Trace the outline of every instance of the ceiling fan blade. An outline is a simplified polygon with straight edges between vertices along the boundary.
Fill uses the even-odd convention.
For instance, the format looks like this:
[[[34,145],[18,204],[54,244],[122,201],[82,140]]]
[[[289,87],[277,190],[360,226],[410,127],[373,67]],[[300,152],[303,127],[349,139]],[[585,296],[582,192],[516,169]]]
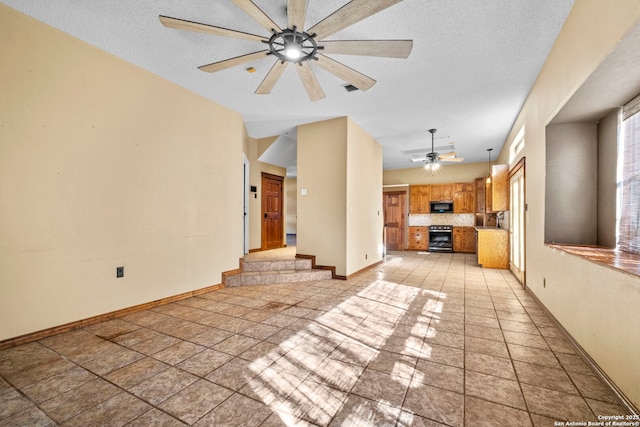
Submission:
[[[321,40],[345,28],[358,22],[395,4],[402,0],[353,0],[348,3],[325,18],[306,31],[308,34],[316,34],[317,40]]]
[[[257,94],[269,94],[281,76],[284,71],[286,67],[289,63],[284,61],[277,60],[274,64],[263,80],[262,82],[255,92]]]
[[[407,58],[412,51],[413,40],[341,40],[339,41],[323,41],[318,44],[324,47],[323,52],[324,53],[369,56],[399,58]]]
[[[360,90],[365,91],[371,88],[377,81],[357,71],[352,69],[345,65],[326,56],[319,54],[317,57],[317,64],[324,69],[329,72],[351,84]]]
[[[288,0],[287,9],[288,23],[288,27],[291,29],[296,26],[299,29],[303,29],[305,24],[308,2],[308,0]]]
[[[263,58],[267,56],[270,52],[268,50],[264,50],[240,56],[217,62],[197,67],[202,71],[211,73],[219,71],[254,60]]]
[[[456,152],[454,151],[451,152],[442,154],[441,154],[437,157],[443,158],[454,157],[456,156]]]
[[[268,42],[267,38],[260,36],[215,26],[160,15],[159,17],[160,21],[165,27],[214,35],[261,42]]]
[[[411,158],[410,161],[415,163],[419,162],[423,162],[429,160],[425,157],[421,157],[423,158]]]
[[[232,0],[236,5],[242,9],[268,31],[271,33],[272,31],[281,32],[281,28],[252,1],[250,0]]]
[[[445,158],[439,157],[440,161],[445,162],[461,162],[465,159],[463,158],[451,157]]]
[[[317,80],[315,75],[308,62],[299,63],[296,69],[300,78],[311,101],[316,101],[326,97],[322,89]]]

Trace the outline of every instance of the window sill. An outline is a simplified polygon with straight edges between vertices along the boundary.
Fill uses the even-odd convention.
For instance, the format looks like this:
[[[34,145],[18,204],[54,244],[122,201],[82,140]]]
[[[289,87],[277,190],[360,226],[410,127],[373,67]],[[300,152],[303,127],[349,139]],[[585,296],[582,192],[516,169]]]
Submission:
[[[566,252],[580,257],[601,265],[636,276],[640,276],[640,255],[626,252],[615,249],[597,246],[589,246],[562,244],[547,244],[546,246]]]

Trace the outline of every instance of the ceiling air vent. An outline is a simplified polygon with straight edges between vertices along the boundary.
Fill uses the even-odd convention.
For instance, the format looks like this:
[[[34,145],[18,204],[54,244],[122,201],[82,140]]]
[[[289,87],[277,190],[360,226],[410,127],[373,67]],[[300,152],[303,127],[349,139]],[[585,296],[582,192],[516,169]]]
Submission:
[[[355,86],[351,84],[345,84],[343,86],[347,92],[349,92],[358,91],[359,89]]]

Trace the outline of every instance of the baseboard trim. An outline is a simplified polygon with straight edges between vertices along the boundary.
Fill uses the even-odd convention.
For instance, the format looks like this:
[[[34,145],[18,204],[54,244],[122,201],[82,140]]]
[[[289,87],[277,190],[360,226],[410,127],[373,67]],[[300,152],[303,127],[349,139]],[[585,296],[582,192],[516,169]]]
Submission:
[[[240,267],[237,269],[226,271],[222,273],[222,286],[226,286],[227,282],[227,277],[234,275],[236,275],[242,273],[243,259],[241,258],[239,262]]]
[[[332,275],[332,279],[346,280],[346,276],[340,276],[336,275],[336,266],[325,266],[316,264],[316,255],[311,255],[296,253],[296,258],[306,259],[310,259],[312,264],[312,269],[327,270],[331,271]]]
[[[101,322],[109,320],[170,303],[188,298],[219,289],[224,288],[224,284],[218,284],[207,287],[137,305],[87,318],[31,333],[0,341],[0,350],[4,350],[13,347],[46,338],[55,335],[84,327]]]
[[[330,270],[332,273],[332,279],[341,280],[347,280],[359,274],[384,262],[384,260],[381,260],[373,264],[363,268],[347,276],[341,275],[337,275],[335,266],[329,266],[317,265],[315,261],[316,257],[315,255],[300,254],[296,254],[296,258],[306,259],[310,259],[312,263],[312,268],[317,269],[326,270]]]
[[[249,249],[248,252],[249,253],[261,252],[270,250],[286,248],[287,246],[286,242],[284,242],[281,247],[277,248],[263,249],[265,248],[257,248]]]
[[[347,276],[346,279],[350,279],[359,274],[364,272],[381,264],[385,261],[383,260],[381,260],[377,262],[361,269]]]
[[[597,363],[573,337],[555,317],[546,307],[541,301],[528,287],[524,287],[524,290],[533,298],[561,332],[571,343],[577,351],[579,355],[592,369],[595,373],[612,391],[616,396],[622,405],[631,414],[639,415],[639,411],[635,406],[601,368]]]

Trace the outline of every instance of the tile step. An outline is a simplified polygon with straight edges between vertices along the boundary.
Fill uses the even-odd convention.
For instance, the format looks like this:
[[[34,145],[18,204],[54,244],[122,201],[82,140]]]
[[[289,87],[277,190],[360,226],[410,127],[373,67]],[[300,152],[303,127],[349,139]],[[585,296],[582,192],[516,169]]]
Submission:
[[[238,274],[226,276],[225,281],[225,286],[260,285],[282,283],[293,283],[326,280],[330,280],[332,277],[331,271],[327,270],[309,269],[301,270],[282,270],[260,271],[244,271]]]
[[[244,259],[242,265],[242,272],[269,271],[296,270],[311,270],[312,264],[310,259],[275,260],[250,260]]]

